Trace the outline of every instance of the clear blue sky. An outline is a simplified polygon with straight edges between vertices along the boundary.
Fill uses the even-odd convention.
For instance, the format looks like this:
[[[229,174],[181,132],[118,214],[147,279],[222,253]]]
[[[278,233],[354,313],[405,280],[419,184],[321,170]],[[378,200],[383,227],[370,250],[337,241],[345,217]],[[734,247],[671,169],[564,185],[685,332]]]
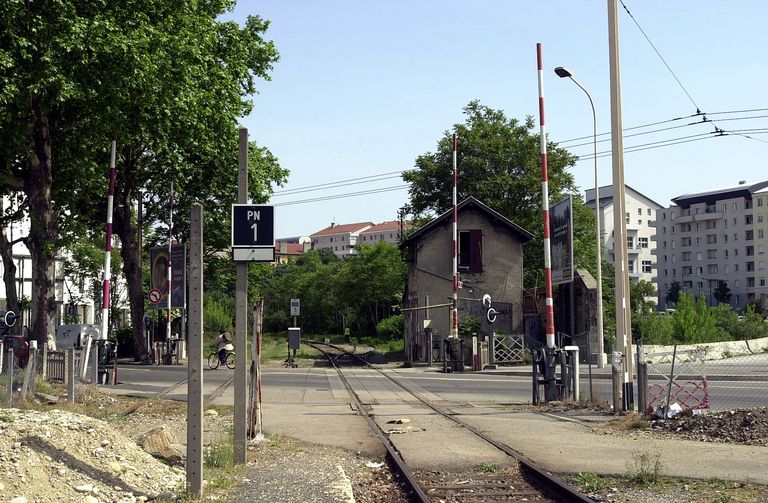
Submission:
[[[597,109],[598,133],[610,131],[607,3],[603,1],[421,0],[282,0],[240,1],[229,18],[243,21],[248,14],[258,14],[272,22],[266,37],[274,41],[281,56],[269,82],[259,82],[253,113],[242,121],[252,139],[269,148],[292,173],[285,190],[412,169],[416,156],[434,150],[442,133],[463,120],[462,108],[474,98],[515,118],[534,115],[538,132],[536,42],[543,43],[546,120],[549,137],[579,155],[590,155],[591,143],[577,147],[565,141],[592,134],[591,114],[586,96],[574,84],[553,74],[555,66],[567,66],[591,93]],[[713,1],[623,0],[629,10],[691,95],[694,106],[619,2],[623,124],[625,129],[695,114],[697,104],[722,130],[768,128],[768,117],[746,120],[724,120],[768,115],[768,111],[714,115],[719,112],[768,108],[767,1],[717,2]],[[676,195],[768,178],[764,160],[768,151],[768,135],[750,131],[751,139],[733,135],[625,153],[625,182],[666,207]],[[332,223],[393,220],[407,198],[406,189],[276,207],[276,232],[279,237],[308,235]],[[693,125],[634,137],[626,135],[702,120],[694,117],[625,133],[624,148],[713,131],[712,124]],[[377,182],[273,197],[274,204],[404,185],[401,178],[391,178]],[[573,172],[582,192],[593,185],[593,160],[578,161]],[[611,184],[610,156],[600,158],[601,185]],[[610,150],[610,141],[599,144],[600,151]]]

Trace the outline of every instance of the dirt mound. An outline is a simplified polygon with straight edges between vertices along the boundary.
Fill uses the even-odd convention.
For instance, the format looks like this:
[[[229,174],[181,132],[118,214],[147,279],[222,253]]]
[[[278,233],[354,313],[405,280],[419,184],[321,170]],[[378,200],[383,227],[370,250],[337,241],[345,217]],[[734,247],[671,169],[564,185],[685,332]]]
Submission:
[[[87,416],[59,410],[44,412],[0,409],[0,493],[11,500],[44,502],[85,501],[107,501],[131,503],[159,498],[169,498],[183,489],[185,478],[183,471],[165,465],[151,456],[110,425]]]
[[[768,408],[763,407],[710,413],[699,415],[680,414],[670,419],[656,419],[649,422],[652,429],[688,439],[711,442],[724,442],[768,446]]]

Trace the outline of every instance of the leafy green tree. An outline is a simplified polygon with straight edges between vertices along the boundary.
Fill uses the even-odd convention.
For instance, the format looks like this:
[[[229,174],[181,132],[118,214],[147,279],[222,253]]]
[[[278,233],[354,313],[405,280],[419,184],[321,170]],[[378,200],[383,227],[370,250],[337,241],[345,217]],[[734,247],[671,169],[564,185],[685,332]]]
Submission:
[[[652,283],[642,280],[639,281],[630,283],[630,306],[633,314],[646,314],[652,312],[655,303],[645,298],[657,296],[655,287]]]
[[[732,296],[730,289],[725,281],[721,280],[718,280],[716,288],[713,292],[713,296],[717,303],[724,304],[729,304]]]
[[[9,189],[23,192],[32,224],[26,243],[33,257],[35,286],[33,334],[41,340],[49,332],[51,317],[52,279],[49,266],[61,244],[61,233],[74,232],[62,226],[79,225],[78,231],[95,233],[103,224],[108,139],[119,137],[117,194],[115,200],[114,229],[123,244],[122,251],[136,338],[141,338],[140,323],[143,311],[142,271],[132,208],[136,199],[145,198],[145,222],[152,224],[164,219],[166,204],[171,198],[168,181],[176,179],[178,205],[196,199],[207,204],[206,218],[220,226],[227,220],[220,215],[233,199],[237,145],[237,118],[249,113],[256,79],[266,77],[278,55],[272,43],[261,38],[269,24],[257,16],[250,16],[243,27],[219,18],[234,5],[228,0],[217,0],[180,5],[173,2],[98,2],[92,1],[30,2],[0,0],[0,42],[0,120],[0,171],[4,193]],[[253,145],[252,191],[258,201],[272,182],[281,182],[285,175],[269,152]],[[184,214],[177,222],[184,229]]]
[[[534,240],[525,247],[525,284],[531,286],[543,283],[543,235],[540,152],[539,137],[534,131],[534,120],[528,116],[525,121],[509,118],[502,112],[472,101],[464,108],[465,122],[452,127],[458,136],[457,162],[459,173],[457,192],[460,201],[471,195],[534,234]],[[428,152],[416,158],[416,169],[404,173],[403,179],[410,183],[409,208],[416,216],[416,220],[425,215],[442,213],[452,206],[452,156],[451,133],[446,131],[438,142],[436,152]],[[573,176],[567,171],[577,159],[566,150],[548,143],[548,172],[550,203],[556,203],[567,195],[578,193]],[[594,269],[594,214],[574,195],[575,261],[583,267]]]
[[[682,292],[677,303],[675,312],[672,316],[673,322],[673,337],[675,342],[683,344],[689,343],[712,342],[719,340],[728,340],[729,336],[717,329],[717,321],[707,306],[704,297],[700,297],[696,302],[690,294]]]
[[[665,299],[667,303],[678,304],[682,290],[680,283],[676,281],[673,281],[670,286],[666,294]]]

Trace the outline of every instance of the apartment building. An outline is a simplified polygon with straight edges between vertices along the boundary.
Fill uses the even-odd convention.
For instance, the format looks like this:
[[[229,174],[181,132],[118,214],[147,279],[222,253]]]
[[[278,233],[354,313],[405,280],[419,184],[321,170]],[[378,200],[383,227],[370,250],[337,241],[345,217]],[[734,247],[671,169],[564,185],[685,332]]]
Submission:
[[[768,293],[766,286],[766,257],[768,226],[768,181],[749,183],[742,181],[737,185],[699,193],[685,194],[672,199],[673,205],[657,212],[656,229],[659,303],[662,308],[666,306],[666,294],[674,281],[678,282],[683,290],[697,297],[704,297],[710,305],[715,303],[713,294],[719,281],[725,281],[731,292],[731,305],[742,310],[750,298],[761,298],[764,302]]]
[[[629,186],[625,185],[625,219],[627,231],[628,268],[630,281],[639,281],[656,282],[657,257],[654,253],[656,246],[653,237],[656,231],[652,224],[656,217],[657,213],[663,206]],[[604,259],[612,263],[614,259],[614,215],[613,192],[612,186],[599,187],[599,205],[602,242],[602,248]],[[586,191],[585,201],[588,206],[595,210],[595,189],[590,189]]]
[[[399,244],[399,238],[401,230],[401,222],[397,220],[393,220],[377,224],[366,230],[360,233],[357,243],[372,246],[381,241],[396,245]],[[413,226],[408,222],[402,222],[402,228],[403,232]]]
[[[332,223],[330,226],[310,235],[313,250],[318,250],[326,248],[332,250],[337,256],[342,257],[348,256],[356,254],[355,246],[361,233],[369,229],[375,225],[371,222],[360,222],[362,223],[342,224],[338,224]]]

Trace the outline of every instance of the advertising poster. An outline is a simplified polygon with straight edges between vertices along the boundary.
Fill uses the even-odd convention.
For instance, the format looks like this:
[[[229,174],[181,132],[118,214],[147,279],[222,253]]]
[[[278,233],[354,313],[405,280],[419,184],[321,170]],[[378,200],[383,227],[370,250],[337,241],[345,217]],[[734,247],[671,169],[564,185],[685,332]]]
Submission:
[[[573,262],[573,231],[572,208],[572,199],[570,195],[565,199],[550,208],[550,236],[552,281],[553,285],[565,283],[573,281],[573,275],[574,271]]]
[[[155,247],[150,249],[151,284],[149,288],[158,290],[162,295],[160,301],[154,304],[150,303],[151,308],[163,309],[167,309],[168,282],[167,284],[169,263],[168,258],[168,248],[167,247]],[[186,251],[184,243],[172,244],[172,285],[171,300],[173,309],[185,308],[186,294]]]

